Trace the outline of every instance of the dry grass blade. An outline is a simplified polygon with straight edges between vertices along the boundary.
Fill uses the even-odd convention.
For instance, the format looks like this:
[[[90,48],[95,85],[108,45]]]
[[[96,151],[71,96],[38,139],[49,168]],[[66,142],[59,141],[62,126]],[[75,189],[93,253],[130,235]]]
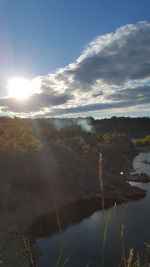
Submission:
[[[105,247],[106,239],[107,232],[108,228],[108,225],[110,217],[110,210],[109,208],[108,212],[105,224],[104,229],[103,242],[103,247]]]
[[[134,254],[134,252],[133,248],[129,250],[129,256],[127,262],[127,267],[132,267],[133,258]]]
[[[32,265],[30,266],[35,266],[33,257],[31,248],[30,243],[28,235],[26,239],[24,235],[23,237],[23,241],[27,252],[28,252],[29,256],[28,256],[30,264]]]
[[[143,242],[145,246],[148,246],[146,247],[150,248],[150,244],[146,242]]]
[[[103,169],[103,156],[101,152],[99,155],[99,178],[100,188],[102,196],[102,208],[104,212],[104,185],[103,180],[104,182]]]

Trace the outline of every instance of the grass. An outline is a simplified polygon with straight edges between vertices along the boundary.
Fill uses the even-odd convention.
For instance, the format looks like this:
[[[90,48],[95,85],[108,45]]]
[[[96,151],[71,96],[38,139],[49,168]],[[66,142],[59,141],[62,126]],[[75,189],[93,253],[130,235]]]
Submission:
[[[150,135],[149,135],[145,136],[145,137],[134,141],[133,143],[137,146],[145,146],[150,145]]]
[[[27,234],[25,238],[25,235],[23,235],[23,241],[27,254],[30,266],[34,267],[37,265],[35,263],[33,254],[31,245],[30,244],[29,236]]]

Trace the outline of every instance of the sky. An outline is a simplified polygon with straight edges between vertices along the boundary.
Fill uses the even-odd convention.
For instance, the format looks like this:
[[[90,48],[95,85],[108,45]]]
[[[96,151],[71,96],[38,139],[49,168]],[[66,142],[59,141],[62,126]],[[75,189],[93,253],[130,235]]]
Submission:
[[[25,0],[0,0],[0,115],[35,117],[64,116],[64,117],[91,116],[98,118],[116,116],[149,116],[150,112],[150,10],[150,0],[113,0]],[[30,92],[29,96],[21,99],[19,97],[25,89]],[[12,85],[12,79],[19,78],[19,83],[17,82]],[[29,88],[24,88],[30,83]]]

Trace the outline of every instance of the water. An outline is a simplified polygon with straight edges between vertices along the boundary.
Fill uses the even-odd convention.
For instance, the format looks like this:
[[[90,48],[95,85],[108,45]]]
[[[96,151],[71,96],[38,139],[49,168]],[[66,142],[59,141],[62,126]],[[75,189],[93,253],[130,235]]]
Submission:
[[[126,255],[128,255],[129,249],[134,248],[135,253],[138,252],[142,255],[143,261],[146,260],[150,262],[149,250],[143,242],[150,243],[150,211],[149,207],[150,203],[150,183],[145,184],[132,182],[131,184],[136,185],[148,191],[146,197],[135,202],[124,203],[117,206],[113,206],[109,209],[105,210],[105,215],[102,210],[97,210],[98,208],[96,200],[92,203],[88,202],[82,202],[75,207],[67,207],[66,211],[67,217],[62,215],[61,218],[63,229],[59,234],[56,220],[51,216],[43,219],[40,224],[41,226],[41,231],[35,231],[35,236],[37,237],[36,244],[39,247],[41,254],[38,261],[39,267],[67,266],[67,267],[102,266],[102,262],[107,267],[118,267],[124,251]],[[136,170],[150,175],[150,165],[146,162],[150,160],[150,153],[141,153],[133,160],[133,165]],[[104,221],[104,215],[106,220],[109,218],[105,245],[103,245]]]
[[[148,175],[150,175],[150,152],[146,152],[148,153],[141,153],[136,157],[135,158],[133,161],[133,164],[135,171],[136,169],[135,173],[139,174],[144,173]]]

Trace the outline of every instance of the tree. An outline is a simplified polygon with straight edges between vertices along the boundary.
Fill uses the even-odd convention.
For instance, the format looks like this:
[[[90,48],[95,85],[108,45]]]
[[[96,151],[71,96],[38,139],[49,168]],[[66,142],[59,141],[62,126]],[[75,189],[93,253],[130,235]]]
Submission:
[[[37,139],[33,136],[32,131],[27,125],[26,121],[23,119],[15,118],[13,119],[7,119],[1,123],[0,128],[0,149],[1,155],[2,155],[13,158],[21,158],[31,153],[38,151],[42,148],[42,146]]]

